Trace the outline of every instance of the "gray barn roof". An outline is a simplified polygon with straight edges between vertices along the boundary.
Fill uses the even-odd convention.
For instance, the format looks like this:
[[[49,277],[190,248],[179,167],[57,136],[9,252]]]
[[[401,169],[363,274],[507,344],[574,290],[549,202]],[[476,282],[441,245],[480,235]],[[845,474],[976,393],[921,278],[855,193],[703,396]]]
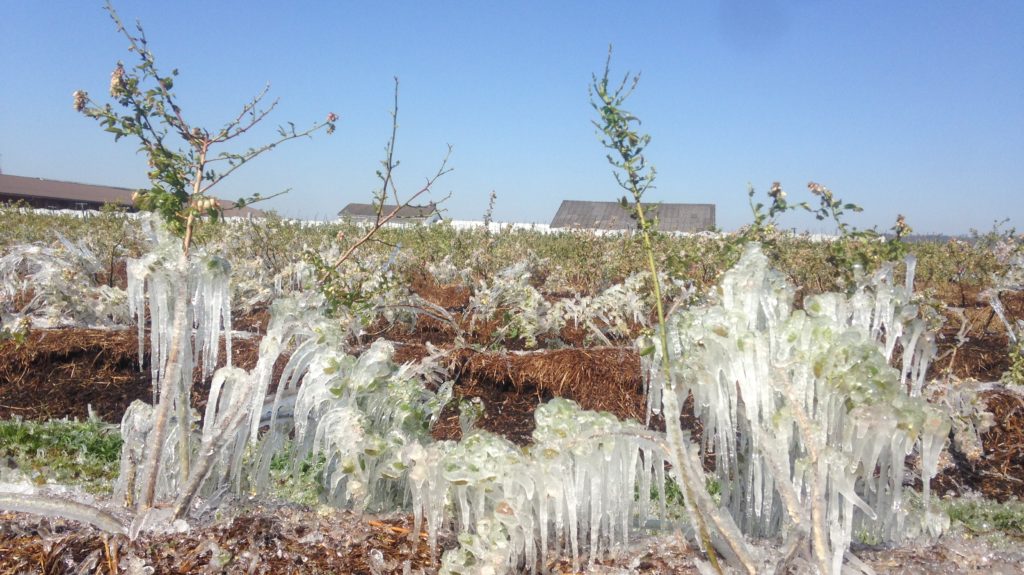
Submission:
[[[631,211],[622,207],[618,202],[606,202],[563,200],[550,226],[556,228],[610,229],[636,229],[636,221],[630,217]],[[715,204],[705,204],[659,203],[661,204],[644,204],[645,215],[650,219],[657,219],[659,231],[695,232],[712,230],[715,226]]]
[[[37,178],[0,174],[0,202],[23,200],[36,207],[47,207],[50,203],[56,207],[78,209],[98,209],[105,204],[120,204],[135,212],[131,196],[137,190],[126,188],[87,184]],[[232,217],[249,216],[260,217],[265,214],[262,210],[249,207],[235,208],[235,203],[229,200],[217,199],[225,214]]]
[[[431,203],[423,206],[403,206],[392,221],[401,223],[418,222],[430,223],[439,217],[436,204]],[[378,214],[377,210],[378,206],[374,204],[356,203],[350,203],[338,214],[343,217],[348,217],[354,220],[375,220]],[[382,216],[386,216],[396,209],[396,205],[385,204],[380,212]]]
[[[5,199],[10,196],[27,199],[32,198],[78,201],[86,203],[110,204],[119,203],[131,206],[131,195],[135,190],[117,187],[93,185],[19,176],[0,174],[0,197]]]

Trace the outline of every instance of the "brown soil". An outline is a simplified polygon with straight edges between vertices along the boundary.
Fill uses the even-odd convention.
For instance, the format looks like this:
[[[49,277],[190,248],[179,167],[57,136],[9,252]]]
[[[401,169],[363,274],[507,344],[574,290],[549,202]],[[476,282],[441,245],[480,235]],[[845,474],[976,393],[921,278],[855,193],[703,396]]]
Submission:
[[[424,547],[409,545],[407,519],[376,523],[338,510],[325,517],[307,510],[258,508],[185,534],[142,537],[132,543],[59,521],[0,515],[0,573],[68,573],[94,560],[93,572],[107,573],[133,555],[156,568],[156,573],[370,573],[369,554],[374,549],[384,552],[387,573],[400,573],[407,559],[415,569],[430,565]],[[414,327],[378,324],[370,335],[395,341],[397,362],[415,361],[427,355],[426,341],[448,350],[460,328],[475,348],[452,351],[449,358],[457,399],[481,398],[486,410],[478,425],[523,445],[530,442],[535,407],[555,396],[568,397],[588,409],[607,410],[621,417],[644,421],[645,403],[639,357],[624,341],[609,347],[582,347],[587,335],[580,329],[563,330],[559,340],[575,347],[535,351],[486,351],[494,325],[457,326],[422,315]],[[152,393],[147,370],[139,371],[136,332],[75,329],[32,331],[27,344],[0,343],[0,418],[46,419],[87,417],[89,406],[103,420],[117,422],[133,399],[150,400]],[[985,398],[997,424],[983,436],[984,457],[973,463],[953,452],[954,465],[932,481],[932,486],[940,495],[974,490],[998,500],[1024,496],[1024,401],[1012,394],[990,393]],[[980,304],[966,311],[972,327],[966,343],[956,346],[957,321],[946,325],[939,342],[941,358],[934,367],[936,374],[947,373],[963,379],[995,380],[1008,367],[1006,333],[998,320],[987,322]],[[449,310],[458,319],[468,300],[468,291],[459,286],[440,286],[422,277],[413,286],[422,297]],[[689,551],[684,546],[642,558],[638,573],[689,572]],[[234,364],[248,369],[256,365],[259,337],[234,340]],[[450,404],[434,428],[436,439],[459,439],[458,409]],[[235,327],[258,335],[267,329],[266,310],[238,320]],[[233,563],[220,569],[209,565],[215,552],[212,542],[231,553]],[[1003,298],[1011,318],[1024,317],[1024,297]],[[200,406],[205,403],[206,386],[197,376],[194,401]],[[699,433],[691,417],[684,424]],[[555,572],[572,572],[561,563]],[[521,342],[507,346],[522,349]]]
[[[48,575],[70,573],[125,573],[134,565],[151,567],[156,574],[219,573],[274,574],[371,574],[378,565],[383,573],[401,573],[406,562],[415,570],[433,565],[424,535],[410,540],[411,525],[407,517],[380,519],[361,517],[349,511],[313,512],[298,506],[278,506],[273,508],[257,507],[243,510],[236,515],[184,533],[163,534],[147,533],[132,541],[121,535],[112,536],[62,520],[43,520],[20,514],[0,514],[0,573],[38,573]],[[381,560],[374,559],[376,552],[381,553]],[[450,539],[442,541],[451,547]]]

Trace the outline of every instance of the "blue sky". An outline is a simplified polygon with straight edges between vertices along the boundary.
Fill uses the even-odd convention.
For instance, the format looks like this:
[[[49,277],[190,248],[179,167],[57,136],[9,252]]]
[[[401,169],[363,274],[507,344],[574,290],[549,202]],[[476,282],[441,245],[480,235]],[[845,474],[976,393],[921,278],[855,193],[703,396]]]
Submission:
[[[141,20],[160,65],[182,70],[176,87],[186,115],[196,124],[218,127],[268,82],[280,103],[262,134],[269,139],[277,123],[309,124],[333,111],[341,116],[336,134],[287,144],[237,172],[217,189],[221,197],[294,190],[266,204],[287,216],[329,218],[350,201],[369,201],[389,130],[394,75],[401,80],[398,146],[400,191],[411,194],[435,171],[449,143],[454,171],[435,184],[434,199],[451,192],[447,215],[456,219],[481,219],[492,189],[497,193],[495,220],[548,222],[562,199],[612,200],[620,196],[594,131],[587,90],[592,73],[601,71],[609,43],[614,44],[613,73],[642,72],[640,86],[628,105],[653,137],[647,156],[660,173],[650,201],[715,203],[720,227],[732,230],[750,221],[746,192],[748,182],[762,192],[778,179],[793,200],[808,199],[807,181],[819,181],[866,210],[851,220],[858,226],[887,229],[901,212],[918,232],[962,233],[1007,218],[1024,229],[1024,2],[829,2],[825,1],[639,2],[273,2],[205,1],[148,2],[123,0],[114,4],[125,21]],[[115,143],[96,123],[72,111],[70,94],[78,88],[102,98],[117,60],[133,61],[99,2],[0,0],[0,165],[5,173],[129,187],[146,186],[145,161],[130,142]],[[832,231],[807,216],[787,216],[782,224],[815,231]]]

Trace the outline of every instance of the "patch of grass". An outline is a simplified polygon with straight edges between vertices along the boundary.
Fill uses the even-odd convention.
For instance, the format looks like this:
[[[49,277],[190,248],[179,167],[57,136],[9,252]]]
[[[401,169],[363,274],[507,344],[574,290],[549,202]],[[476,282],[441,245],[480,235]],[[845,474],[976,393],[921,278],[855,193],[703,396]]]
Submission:
[[[307,459],[300,463],[297,469],[293,470],[292,463],[295,448],[291,441],[287,441],[281,450],[273,456],[270,466],[269,494],[271,497],[305,505],[315,508],[320,504],[321,483],[326,459],[322,454]]]
[[[1024,537],[1024,501],[1010,501],[1003,503],[985,500],[967,499],[956,499],[946,502],[944,506],[954,525],[958,523],[967,530],[974,533],[987,533],[997,531],[1015,537]]]
[[[97,421],[79,421],[57,420],[42,422],[6,420],[0,422],[0,455],[5,461],[0,463],[3,467],[16,469],[37,484],[51,483],[80,485],[89,491],[97,493],[109,493],[117,473],[122,441],[117,426]]]

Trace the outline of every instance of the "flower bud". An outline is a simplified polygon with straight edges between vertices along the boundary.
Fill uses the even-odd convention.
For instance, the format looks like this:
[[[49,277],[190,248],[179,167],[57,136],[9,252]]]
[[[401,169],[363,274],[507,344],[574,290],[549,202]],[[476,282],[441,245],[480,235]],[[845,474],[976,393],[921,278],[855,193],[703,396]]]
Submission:
[[[111,75],[110,86],[110,93],[112,97],[119,97],[124,92],[125,84],[124,80],[125,70],[122,63],[119,62],[117,66]]]
[[[73,93],[73,105],[74,109],[78,112],[82,112],[86,105],[88,100],[88,95],[86,91],[78,90]]]

